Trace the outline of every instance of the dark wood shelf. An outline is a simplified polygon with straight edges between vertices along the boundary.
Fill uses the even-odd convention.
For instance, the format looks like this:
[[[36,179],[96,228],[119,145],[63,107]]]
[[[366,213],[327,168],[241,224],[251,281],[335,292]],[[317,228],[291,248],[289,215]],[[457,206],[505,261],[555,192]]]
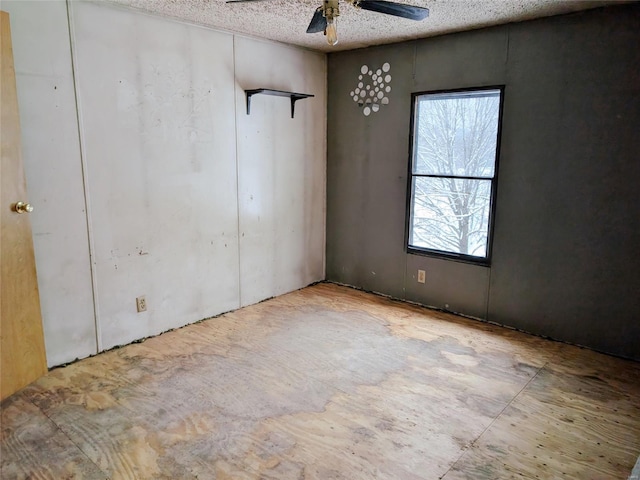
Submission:
[[[299,100],[307,98],[314,97],[314,95],[310,94],[299,93],[284,91],[262,88],[258,88],[260,89],[245,90],[247,115],[251,114],[250,113],[251,97],[257,94],[261,94],[274,96],[289,97],[291,102],[291,118],[294,118],[295,102]]]

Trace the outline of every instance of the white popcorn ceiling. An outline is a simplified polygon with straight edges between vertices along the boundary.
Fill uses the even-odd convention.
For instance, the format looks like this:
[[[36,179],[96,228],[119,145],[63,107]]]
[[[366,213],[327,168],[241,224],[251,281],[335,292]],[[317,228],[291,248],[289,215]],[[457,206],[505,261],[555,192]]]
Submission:
[[[322,0],[268,0],[227,4],[224,0],[102,0],[107,2],[126,6],[197,24],[300,46],[324,52],[344,50],[433,36],[448,33],[578,11],[619,2],[592,0],[403,0],[399,2],[430,8],[430,16],[422,21],[414,21],[355,8],[345,0],[340,0],[340,15],[338,19],[338,33],[339,43],[335,46],[328,45],[322,33],[306,34],[306,29],[316,8],[322,4]]]

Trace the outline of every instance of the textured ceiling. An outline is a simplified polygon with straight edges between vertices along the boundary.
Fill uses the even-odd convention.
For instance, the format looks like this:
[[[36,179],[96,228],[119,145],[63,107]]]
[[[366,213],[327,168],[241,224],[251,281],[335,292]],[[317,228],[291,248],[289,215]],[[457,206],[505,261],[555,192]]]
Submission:
[[[333,47],[328,45],[322,33],[306,34],[306,29],[316,8],[322,4],[322,0],[269,0],[228,4],[223,0],[103,0],[106,1],[203,25],[301,46],[320,51],[336,51],[439,35],[447,33],[577,11],[615,3],[611,1],[589,0],[402,0],[400,2],[430,8],[430,16],[425,20],[419,22],[358,9],[343,0],[340,1],[340,16],[337,23],[339,43]]]

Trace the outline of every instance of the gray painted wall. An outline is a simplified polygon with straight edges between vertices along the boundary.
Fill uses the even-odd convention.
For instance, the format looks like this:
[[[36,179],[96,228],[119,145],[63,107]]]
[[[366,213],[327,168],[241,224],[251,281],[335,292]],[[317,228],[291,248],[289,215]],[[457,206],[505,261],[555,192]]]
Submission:
[[[640,157],[640,5],[634,4],[409,42],[329,55],[327,230],[327,279],[484,319],[626,357],[640,359],[640,263],[636,254],[640,244]],[[490,268],[406,253],[405,244],[406,200],[411,92],[505,84],[506,88],[492,262]],[[389,61],[392,77],[389,104],[367,117],[351,98],[362,64],[376,69]],[[427,270],[426,284],[417,283],[418,268]]]

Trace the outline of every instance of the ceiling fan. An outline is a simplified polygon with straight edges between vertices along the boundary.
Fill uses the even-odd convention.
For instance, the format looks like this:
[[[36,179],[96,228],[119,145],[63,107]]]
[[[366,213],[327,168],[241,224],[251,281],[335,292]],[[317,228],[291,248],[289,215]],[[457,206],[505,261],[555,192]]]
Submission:
[[[426,8],[383,0],[346,0],[348,3],[357,8],[419,21],[425,19],[429,14],[429,10]],[[314,14],[308,27],[305,33],[313,33],[324,32],[330,45],[338,44],[336,19],[339,15],[339,0],[323,0],[323,4],[315,10]],[[226,3],[234,3],[256,1],[262,0],[227,0]]]

